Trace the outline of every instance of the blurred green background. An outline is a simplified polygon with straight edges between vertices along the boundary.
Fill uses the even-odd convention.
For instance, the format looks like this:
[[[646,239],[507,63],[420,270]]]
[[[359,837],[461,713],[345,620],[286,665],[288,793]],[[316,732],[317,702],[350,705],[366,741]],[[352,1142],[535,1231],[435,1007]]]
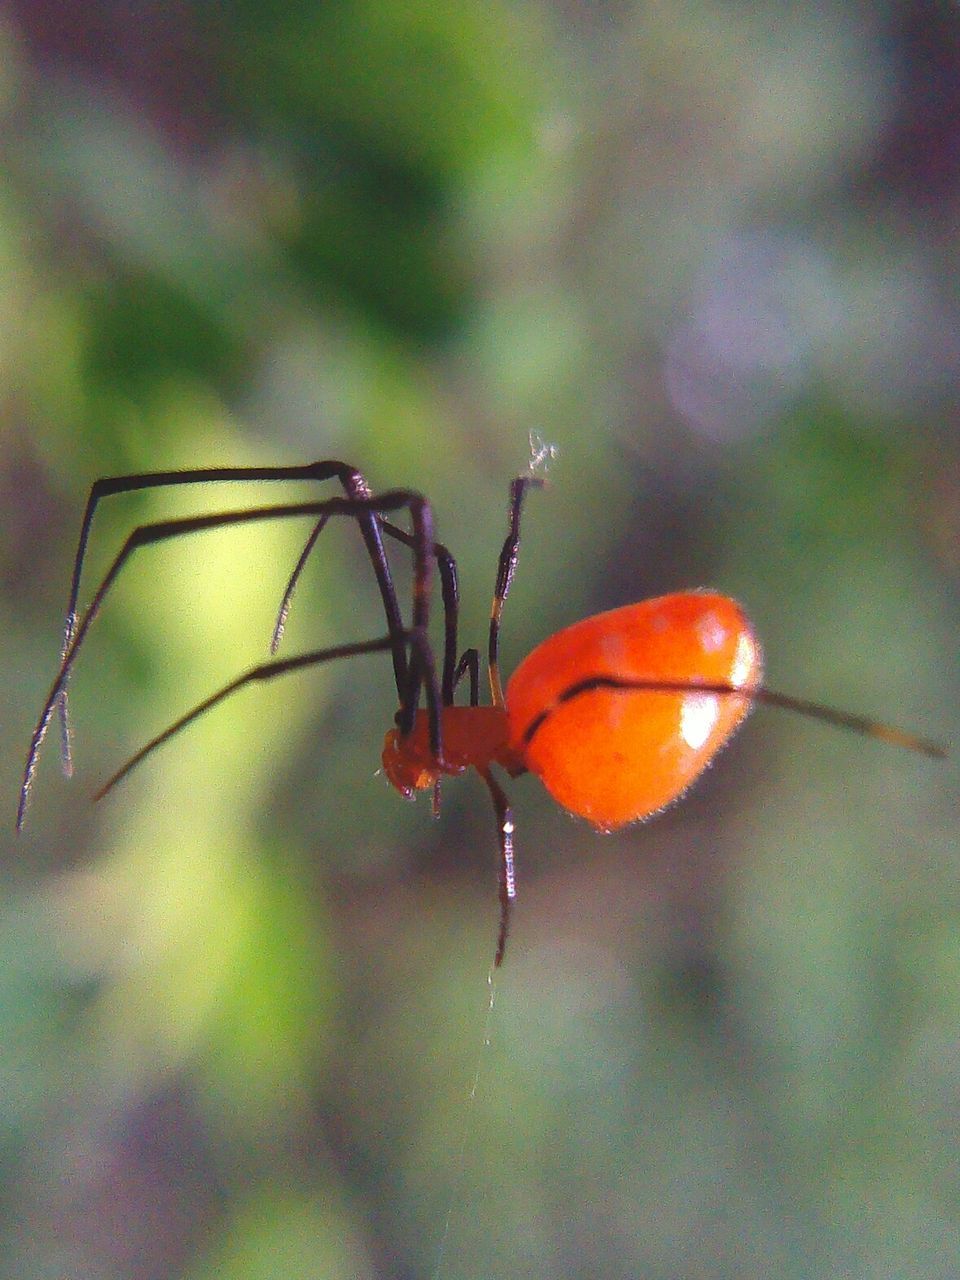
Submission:
[[[0,909],[0,1274],[22,1280],[444,1278],[953,1277],[960,1273],[960,897],[956,851],[957,769],[763,710],[682,805],[651,823],[605,838],[554,809],[535,779],[514,782],[520,900],[492,1017],[484,1015],[497,919],[494,821],[477,780],[448,785],[442,818],[400,802],[375,773],[395,703],[388,660],[374,656],[247,691],[179,738],[98,807],[88,796],[133,750],[191,704],[264,656],[275,609],[307,527],[215,533],[139,554],[92,633],[73,682],[77,777],[65,784],[48,742],[24,836],[12,837],[16,792],[30,730],[55,670],[73,548],[88,487],[97,476],[146,469],[347,459],[377,487],[425,491],[462,572],[464,642],[482,645],[511,476],[526,466],[530,428],[560,447],[547,491],[529,498],[521,563],[504,622],[505,670],[556,627],[594,611],[681,587],[713,585],[742,599],[764,640],[770,684],[958,742],[960,10],[921,0],[865,4],[408,2],[111,4],[19,0],[0,19],[0,440],[3,789],[8,809]],[[355,530],[325,533],[295,601],[286,652],[380,634],[383,623]],[[87,593],[134,523],[279,498],[277,486],[117,497],[100,508]]]

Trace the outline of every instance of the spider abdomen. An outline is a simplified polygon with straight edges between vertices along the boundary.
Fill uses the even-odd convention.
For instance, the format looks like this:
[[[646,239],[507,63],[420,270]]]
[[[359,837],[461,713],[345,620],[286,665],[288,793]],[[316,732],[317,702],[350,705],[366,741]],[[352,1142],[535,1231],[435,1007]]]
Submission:
[[[762,654],[750,623],[734,600],[711,592],[684,592],[626,606],[584,620],[548,638],[521,663],[507,685],[509,744],[561,805],[606,831],[649,816],[677,799],[709,763],[749,711],[751,699],[724,692],[723,687],[750,690],[761,684]],[[714,685],[712,692],[676,686]]]

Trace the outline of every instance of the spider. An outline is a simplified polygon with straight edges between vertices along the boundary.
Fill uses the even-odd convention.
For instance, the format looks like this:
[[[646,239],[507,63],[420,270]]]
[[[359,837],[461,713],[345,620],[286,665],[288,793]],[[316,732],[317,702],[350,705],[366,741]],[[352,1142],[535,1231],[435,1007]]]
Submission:
[[[227,467],[102,477],[90,489],[80,529],[67,608],[61,662],[31,739],[19,798],[17,829],[22,829],[42,742],[59,707],[63,772],[73,772],[67,698],[69,679],[84,639],[116,580],[137,549],[206,530],[273,520],[312,518],[313,526],[285,589],[271,640],[271,658],[236,678],[195,706],[144,745],[94,795],[99,800],[162,744],[239,689],[301,669],[364,654],[390,653],[399,708],[385,739],[381,762],[391,784],[408,799],[419,790],[432,790],[434,813],[439,813],[441,779],[475,769],[489,791],[497,821],[500,914],[494,966],[503,962],[516,890],[513,810],[493,766],[513,777],[532,771],[561,805],[605,832],[653,815],[677,799],[708,765],[756,702],[776,706],[937,758],[946,752],[936,743],[864,717],[773,691],[763,686],[761,650],[750,623],[736,601],[712,591],[685,591],[611,610],[574,624],[542,642],[519,666],[503,691],[499,659],[500,623],[518,560],[522,511],[527,493],[545,483],[533,470],[545,457],[542,448],[529,472],[511,481],[507,533],[499,557],[486,649],[491,705],[479,705],[480,657],[475,647],[458,654],[459,585],[456,562],[444,544],[435,540],[431,507],[424,495],[402,488],[375,495],[358,469],[331,459],[299,466]],[[357,522],[385,612],[386,632],[381,636],[280,658],[275,657],[299,577],[327,523],[345,518]],[[254,481],[338,481],[344,495],[317,501],[261,506],[143,524],[129,534],[82,614],[77,613],[83,564],[95,510],[102,499],[117,494],[162,487]],[[413,581],[409,620],[404,622],[385,542],[396,542],[413,553]],[[438,665],[429,633],[434,573],[439,579],[443,611],[443,657]],[[465,677],[469,687],[469,704],[457,705],[454,698]],[[392,518],[405,511],[409,529]]]

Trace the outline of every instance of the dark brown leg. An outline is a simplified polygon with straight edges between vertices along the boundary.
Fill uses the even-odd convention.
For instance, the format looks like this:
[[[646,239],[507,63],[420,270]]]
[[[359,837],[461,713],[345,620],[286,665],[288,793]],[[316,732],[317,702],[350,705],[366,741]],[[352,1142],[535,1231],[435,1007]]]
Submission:
[[[488,650],[489,676],[493,705],[501,707],[505,704],[499,670],[499,635],[503,606],[509,592],[518,559],[520,539],[520,518],[525,495],[529,488],[543,488],[544,482],[541,478],[529,476],[518,476],[511,482],[509,512],[509,530],[500,554],[495,590],[491,611]]]
[[[138,527],[129,536],[99,586],[82,618],[71,627],[71,640],[31,740],[18,806],[17,827],[22,826],[38,755],[54,710],[65,688],[82,643],[107,594],[135,549],[195,532],[268,520],[306,516],[359,518],[407,508],[411,514],[415,543],[413,625],[410,630],[391,631],[391,653],[401,649],[406,677],[401,694],[401,714],[410,732],[422,683],[426,688],[432,747],[438,758],[442,758],[439,687],[428,637],[432,527],[429,506],[420,494],[397,490],[375,498],[342,499],[256,508],[155,523]],[[406,644],[410,644],[410,660],[407,664]]]
[[[180,471],[152,472],[102,478],[92,485],[84,511],[74,563],[66,616],[61,657],[66,657],[76,627],[79,592],[85,553],[96,508],[103,498],[119,494],[155,488],[207,483],[339,480],[349,498],[369,498],[371,494],[365,479],[358,470],[338,460],[322,460],[309,464],[285,466],[209,468]],[[395,637],[392,654],[399,697],[406,682],[406,652],[399,636],[404,628],[380,532],[377,513],[364,512],[358,519],[379,587],[390,633]],[[68,775],[72,770],[66,684],[58,700],[61,724],[61,754],[64,770]]]
[[[465,673],[469,673],[470,706],[474,707],[479,705],[479,654],[477,649],[471,648],[463,653],[456,667],[453,684],[455,689]]]
[[[393,642],[389,635],[375,640],[355,643],[307,653],[284,659],[277,659],[254,667],[199,703],[143,746],[94,794],[94,801],[100,800],[141,763],[150,754],[204,714],[236,692],[253,682],[264,682],[282,675],[333,660],[389,650]]]
[[[550,706],[538,714],[527,726],[521,738],[523,747],[527,748],[535,735],[557,707],[585,694],[599,689],[625,692],[659,692],[671,694],[694,692],[733,697],[749,702],[791,711],[810,718],[934,758],[946,758],[947,752],[945,745],[872,719],[785,694],[763,687],[738,687],[727,683],[690,680],[635,680],[603,675],[587,677],[567,687]]]
[[[498,824],[499,853],[498,878],[500,909],[500,921],[497,945],[494,960],[494,967],[500,967],[504,957],[513,902],[516,896],[513,838],[514,828],[512,809],[505,793],[491,773],[486,770],[480,770],[481,776],[486,784],[493,802]]]

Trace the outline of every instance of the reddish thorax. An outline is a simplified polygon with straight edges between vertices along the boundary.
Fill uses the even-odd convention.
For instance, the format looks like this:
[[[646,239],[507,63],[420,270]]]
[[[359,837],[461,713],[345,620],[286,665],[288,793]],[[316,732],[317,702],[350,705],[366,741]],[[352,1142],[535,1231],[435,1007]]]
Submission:
[[[439,763],[429,746],[429,719],[427,711],[418,709],[412,731],[402,738],[398,729],[390,729],[385,738],[382,759],[383,769],[391,784],[408,799],[414,791],[432,788],[442,775],[456,776],[472,766],[484,774],[493,763],[498,764],[514,777],[526,770],[519,755],[508,746],[507,712],[501,707],[446,706],[441,711],[443,760]]]

